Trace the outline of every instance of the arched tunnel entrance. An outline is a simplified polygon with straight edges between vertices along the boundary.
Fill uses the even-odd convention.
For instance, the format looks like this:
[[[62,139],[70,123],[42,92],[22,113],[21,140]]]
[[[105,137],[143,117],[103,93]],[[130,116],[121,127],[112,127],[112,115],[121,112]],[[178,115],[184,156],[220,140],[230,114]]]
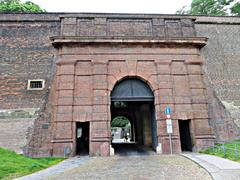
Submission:
[[[156,121],[155,119],[154,96],[149,86],[144,82],[138,79],[134,78],[129,78],[123,80],[116,84],[111,94],[111,124],[112,146],[114,149],[116,154],[123,155],[136,154],[134,153],[148,154],[156,148],[157,144]]]

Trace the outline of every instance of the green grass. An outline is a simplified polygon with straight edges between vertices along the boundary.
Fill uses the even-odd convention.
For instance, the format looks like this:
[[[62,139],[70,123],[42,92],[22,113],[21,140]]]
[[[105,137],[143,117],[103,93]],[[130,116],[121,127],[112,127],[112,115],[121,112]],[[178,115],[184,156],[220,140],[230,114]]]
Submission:
[[[15,152],[0,148],[0,179],[10,179],[25,175],[30,174],[58,163],[63,160],[65,159],[63,158],[29,158],[15,153]]]
[[[221,149],[221,144],[216,145],[216,147],[214,148],[209,148],[205,150],[199,152],[201,152],[202,153],[214,155],[228,159],[235,161],[240,162],[240,140],[236,140],[225,144],[226,150],[226,154],[224,154],[224,152],[222,148]],[[236,155],[235,148],[235,144],[238,143],[236,147],[237,147],[238,155],[237,157]],[[232,149],[227,149],[230,148]]]

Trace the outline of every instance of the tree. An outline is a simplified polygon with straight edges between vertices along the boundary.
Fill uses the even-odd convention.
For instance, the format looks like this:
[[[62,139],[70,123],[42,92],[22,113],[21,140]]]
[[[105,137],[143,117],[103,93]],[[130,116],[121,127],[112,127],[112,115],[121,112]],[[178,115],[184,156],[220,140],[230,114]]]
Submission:
[[[178,9],[177,14],[181,14],[198,15],[211,15],[218,16],[235,15],[239,15],[240,13],[240,2],[237,0],[193,0],[190,6],[190,7],[185,6],[179,10]]]
[[[20,0],[0,0],[0,12],[45,12],[47,11],[41,8],[40,7],[40,6],[30,1],[28,1],[23,3],[22,4]]]
[[[231,9],[231,13],[234,15],[239,15],[240,17],[240,2],[238,2],[232,6]]]
[[[130,122],[126,117],[122,116],[118,116],[114,118],[111,123],[111,127],[126,127],[130,125]]]

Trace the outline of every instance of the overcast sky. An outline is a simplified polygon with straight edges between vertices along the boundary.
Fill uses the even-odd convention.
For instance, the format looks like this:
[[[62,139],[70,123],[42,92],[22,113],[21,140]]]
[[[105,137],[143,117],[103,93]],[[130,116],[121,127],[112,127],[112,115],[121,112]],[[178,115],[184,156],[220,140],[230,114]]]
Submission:
[[[173,14],[179,9],[185,5],[189,5],[190,4],[192,0],[29,0],[39,5],[44,9],[45,9],[49,12],[90,12],[123,13],[150,13],[169,14]]]

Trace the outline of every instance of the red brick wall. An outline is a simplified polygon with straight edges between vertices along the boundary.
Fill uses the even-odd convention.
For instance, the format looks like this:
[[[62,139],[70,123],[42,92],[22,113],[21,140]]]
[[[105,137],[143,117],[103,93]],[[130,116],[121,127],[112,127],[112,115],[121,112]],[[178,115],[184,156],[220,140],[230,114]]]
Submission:
[[[49,150],[44,150],[44,154],[40,152],[42,147],[46,149],[45,142],[51,143],[50,126],[51,118],[45,112],[47,105],[50,101],[49,96],[55,73],[56,66],[54,58],[55,50],[52,45],[49,37],[60,34],[60,22],[58,15],[42,14],[1,14],[0,19],[0,52],[1,56],[0,73],[0,110],[15,111],[21,111],[30,108],[35,109],[34,118],[30,117],[25,118],[19,117],[0,117],[0,121],[8,121],[8,123],[1,123],[1,129],[8,129],[8,133],[6,133],[0,138],[1,146],[26,153],[27,155],[32,154],[28,150],[33,150],[35,155],[40,154],[46,156],[50,155]],[[27,85],[28,79],[45,79],[45,88],[39,91],[27,90]],[[21,141],[17,141],[16,134],[18,131],[19,137],[23,137]],[[25,127],[18,124],[26,124]],[[11,129],[7,128],[12,124]]]

